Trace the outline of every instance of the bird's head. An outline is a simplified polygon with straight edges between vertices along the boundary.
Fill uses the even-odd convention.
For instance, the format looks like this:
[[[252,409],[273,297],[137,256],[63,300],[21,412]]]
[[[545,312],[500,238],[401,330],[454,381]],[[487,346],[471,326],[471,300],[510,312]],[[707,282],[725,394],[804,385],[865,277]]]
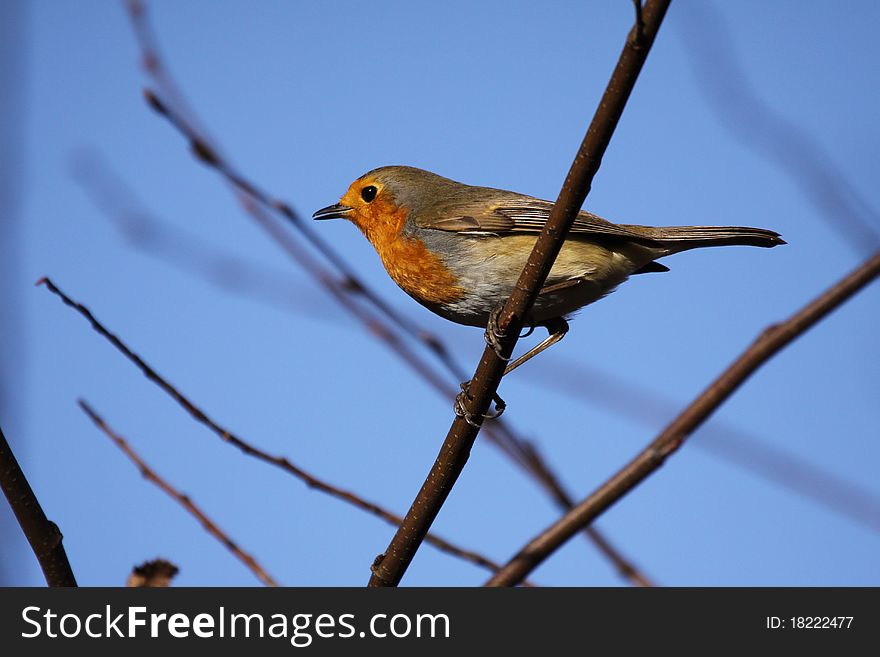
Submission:
[[[385,166],[371,171],[356,179],[337,203],[317,211],[312,215],[315,220],[343,218],[355,224],[371,242],[399,234],[408,218],[417,215],[455,191],[465,186],[427,171],[407,166]]]

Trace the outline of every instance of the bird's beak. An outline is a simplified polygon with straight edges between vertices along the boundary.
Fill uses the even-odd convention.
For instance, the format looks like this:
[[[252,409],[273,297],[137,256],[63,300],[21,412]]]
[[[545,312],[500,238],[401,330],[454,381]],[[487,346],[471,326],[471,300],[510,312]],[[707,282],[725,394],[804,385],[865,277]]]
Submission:
[[[316,220],[332,219],[337,218],[344,218],[351,212],[353,208],[340,204],[334,204],[319,210],[313,214],[312,218]]]

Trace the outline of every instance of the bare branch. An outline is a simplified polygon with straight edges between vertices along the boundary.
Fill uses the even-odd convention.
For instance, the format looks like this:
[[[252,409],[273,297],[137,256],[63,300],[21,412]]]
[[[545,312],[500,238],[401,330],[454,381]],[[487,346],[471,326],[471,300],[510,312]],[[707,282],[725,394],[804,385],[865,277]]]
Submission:
[[[634,459],[593,493],[529,543],[497,574],[486,583],[490,586],[513,586],[566,541],[660,467],[670,455],[677,451],[687,439],[750,375],[778,352],[846,301],[880,274],[880,250],[852,272],[784,322],[770,326],[714,381]]]
[[[254,574],[265,585],[274,587],[279,585],[252,556],[243,550],[186,495],[180,492],[151,469],[120,435],[112,430],[106,423],[84,400],[80,399],[78,403],[81,409],[87,414],[97,427],[109,437],[114,443],[134,464],[139,470],[144,478],[153,483],[182,506],[201,523],[207,532],[213,536],[222,544]]]
[[[501,340],[502,356],[510,357],[528,312],[535,300],[589,191],[592,181],[668,7],[670,0],[648,0],[643,12],[644,28],[639,41],[637,27],[632,28],[619,60],[546,224],[540,234],[512,294],[499,315],[499,331],[507,336]],[[385,553],[374,562],[369,586],[394,586],[398,584],[463,468],[480,428],[458,416],[449,431],[432,469]],[[469,387],[470,402],[465,410],[470,417],[485,417],[498,386],[506,363],[488,345]]]
[[[62,543],[63,536],[56,524],[47,518],[0,427],[0,485],[40,565],[47,583],[51,587],[76,587],[77,583]]]
[[[46,277],[37,282],[43,284],[55,295],[89,321],[93,329],[105,338],[140,369],[143,374],[170,396],[197,421],[205,426],[227,443],[233,445],[247,455],[280,468],[304,482],[307,486],[325,493],[381,518],[396,527],[402,522],[402,518],[351,492],[332,485],[316,477],[299,467],[283,456],[271,455],[247,442],[218,424],[158,373],[96,319],[88,308],[70,298]],[[440,550],[495,572],[499,568],[498,564],[478,553],[461,548],[433,534],[427,541]]]

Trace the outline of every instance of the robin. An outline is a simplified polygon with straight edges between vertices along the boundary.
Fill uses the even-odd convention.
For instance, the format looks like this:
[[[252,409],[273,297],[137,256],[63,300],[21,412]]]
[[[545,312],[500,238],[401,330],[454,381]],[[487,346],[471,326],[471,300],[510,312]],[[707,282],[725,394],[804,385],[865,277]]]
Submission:
[[[405,166],[386,166],[370,171],[353,182],[338,203],[314,212],[313,219],[345,218],[355,224],[374,247],[390,277],[411,297],[437,314],[456,323],[486,328],[486,340],[498,353],[500,349],[496,318],[498,309],[510,295],[537,238],[549,216],[554,203],[514,192],[463,184],[424,170]],[[759,228],[724,226],[688,226],[654,227],[613,223],[581,210],[525,323],[547,328],[549,337],[505,367],[506,374],[563,338],[568,329],[567,319],[573,312],[609,294],[632,274],[669,271],[657,259],[694,248],[734,245],[771,247],[785,243],[776,232]]]

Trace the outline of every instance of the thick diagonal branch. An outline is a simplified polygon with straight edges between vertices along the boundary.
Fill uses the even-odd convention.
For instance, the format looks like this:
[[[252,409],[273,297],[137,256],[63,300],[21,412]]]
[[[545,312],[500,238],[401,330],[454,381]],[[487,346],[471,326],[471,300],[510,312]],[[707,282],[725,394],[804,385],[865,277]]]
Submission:
[[[75,587],[77,584],[62,543],[62,535],[56,524],[47,518],[0,428],[0,485],[41,567],[48,585],[54,587]]]
[[[590,189],[592,181],[669,5],[669,0],[648,0],[642,12],[642,25],[633,27],[588,130],[581,144],[548,220],[539,237],[509,300],[505,304],[499,318],[499,329],[508,336],[501,341],[502,353],[506,358],[511,355],[526,317],[547,277],[567,235]],[[385,552],[374,561],[370,586],[394,586],[398,584],[466,463],[479,429],[459,416],[452,424],[435,463],[400,527]],[[506,363],[490,348],[486,348],[468,391],[470,399],[466,411],[473,417],[481,417],[486,414],[500,381]]]
[[[880,274],[880,252],[877,252],[855,270],[784,322],[770,326],[711,384],[634,459],[592,494],[528,544],[500,571],[486,583],[490,586],[511,586],[517,583],[573,535],[582,529],[661,466],[708,417],[757,369],[778,352],[830,313]]]

